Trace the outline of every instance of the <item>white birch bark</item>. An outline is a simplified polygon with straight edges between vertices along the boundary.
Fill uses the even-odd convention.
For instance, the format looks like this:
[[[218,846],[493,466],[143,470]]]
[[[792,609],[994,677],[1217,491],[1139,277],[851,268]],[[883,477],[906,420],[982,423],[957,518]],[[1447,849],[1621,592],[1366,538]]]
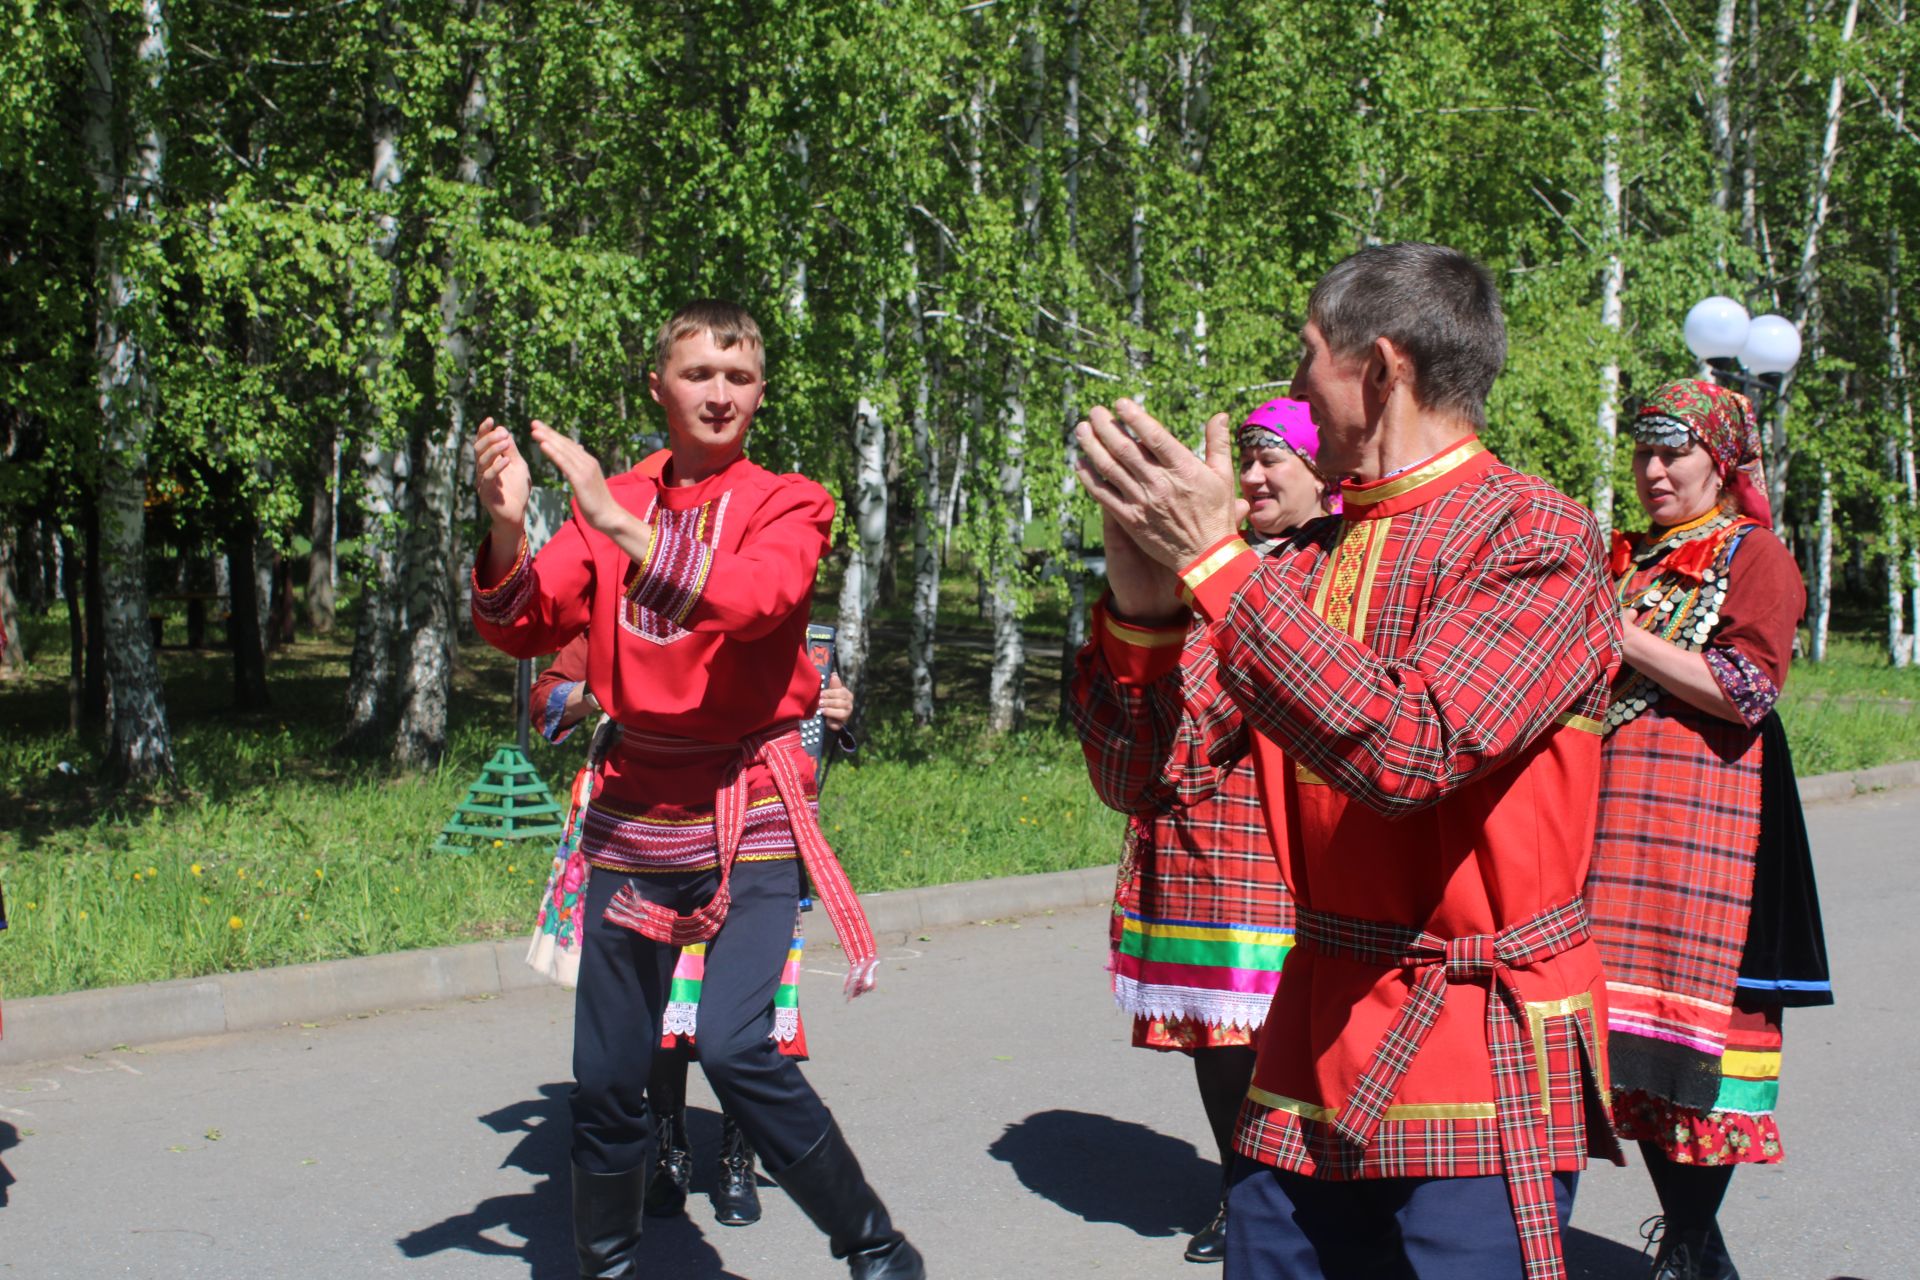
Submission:
[[[1079,486],[1073,469],[1079,455],[1075,430],[1078,419],[1077,383],[1071,364],[1076,357],[1079,311],[1076,303],[1067,307],[1067,355],[1070,363],[1063,385],[1061,411],[1065,445],[1065,470],[1062,477],[1061,538],[1068,597],[1059,677],[1059,723],[1064,728],[1070,723],[1071,687],[1076,672],[1076,655],[1086,640],[1088,625],[1087,575],[1084,568],[1080,509],[1076,492]],[[1080,251],[1078,227],[1081,144],[1081,0],[1070,0],[1066,22],[1066,45],[1062,128],[1066,150],[1065,211],[1068,258],[1076,260]]]
[[[394,717],[394,646],[400,624],[399,551],[401,514],[406,506],[410,462],[398,442],[392,390],[398,342],[395,308],[400,289],[399,272],[393,266],[401,227],[390,210],[377,216],[372,249],[389,267],[389,292],[378,303],[361,372],[371,413],[367,433],[355,460],[361,488],[362,554],[366,567],[348,682],[347,719],[341,746],[366,752],[384,740]],[[405,179],[398,134],[398,85],[390,67],[383,67],[376,77],[371,134],[371,191],[382,204],[391,199]]]
[[[309,551],[304,605],[309,627],[318,634],[329,633],[334,625],[336,606],[335,581],[335,557],[339,456],[339,435],[334,427],[328,426],[322,454],[328,466],[317,478],[311,494],[312,507],[309,524]]]
[[[87,65],[85,139],[100,201],[96,262],[95,368],[103,447],[99,497],[104,641],[109,690],[107,769],[119,780],[139,783],[173,775],[174,761],[161,681],[149,627],[144,504],[147,493],[147,447],[157,411],[143,312],[157,301],[143,276],[141,242],[154,235],[167,144],[158,115],[169,56],[169,37],[163,0],[141,0],[140,35],[132,76],[117,79],[109,33],[112,20],[103,7],[91,7],[81,24]]]
[[[853,488],[848,500],[850,544],[839,604],[837,660],[843,680],[858,698],[864,694],[869,646],[870,615],[877,591],[879,570],[888,539],[887,424],[872,387],[857,401],[853,421],[855,472]],[[888,319],[884,298],[876,308],[874,369],[884,369]]]
[[[1820,493],[1818,509],[1818,524],[1812,608],[1810,659],[1815,662],[1823,662],[1827,654],[1832,592],[1834,515],[1833,482],[1829,466],[1823,461],[1820,467]]]
[[[940,499],[940,452],[932,436],[930,409],[934,392],[932,356],[928,349],[920,284],[919,257],[914,236],[907,235],[902,251],[912,273],[905,301],[912,328],[912,340],[920,359],[910,436],[915,469],[913,525],[913,582],[910,613],[909,664],[911,713],[917,726],[931,725],[936,713],[935,651],[942,556],[937,521]]]
[[[403,577],[405,596],[404,648],[397,670],[399,715],[391,757],[398,767],[420,769],[436,766],[445,749],[456,634],[454,608],[457,596],[449,570],[461,553],[456,544],[458,503],[466,488],[460,482],[464,445],[474,429],[470,414],[476,285],[456,228],[443,265],[444,281],[438,306],[441,324],[440,372],[445,381],[438,421],[424,428],[413,450],[417,463],[411,489]],[[488,54],[483,47],[475,51],[459,116],[461,152],[455,178],[470,202],[469,234],[478,234],[478,192],[486,183],[493,153],[486,136],[489,109]],[[475,2],[473,16],[478,18],[482,5]]]
[[[1151,5],[1144,0],[1139,4],[1136,37],[1141,47],[1139,62],[1128,83],[1128,100],[1133,119],[1132,200],[1128,223],[1127,272],[1126,280],[1129,329],[1127,347],[1130,367],[1138,383],[1145,366],[1144,332],[1145,328],[1145,265],[1148,211],[1146,203],[1146,189],[1151,167],[1152,130],[1148,79],[1144,63],[1151,18]],[[1137,387],[1136,398],[1144,399],[1144,387]]]
[[[1624,268],[1621,242],[1624,229],[1620,151],[1621,50],[1618,0],[1601,0],[1602,157],[1601,174],[1603,218],[1602,242],[1604,257],[1601,304],[1601,323],[1609,350],[1602,369],[1595,442],[1595,474],[1590,505],[1604,541],[1612,529],[1614,494],[1613,478],[1621,379],[1617,350],[1622,328]]]
[[[1820,152],[1815,165],[1799,265],[1795,275],[1796,297],[1793,321],[1802,334],[1806,352],[1801,368],[1815,360],[1820,349],[1819,334],[1819,244],[1828,217],[1830,188],[1836,160],[1844,104],[1845,74],[1841,71],[1831,79]],[[1786,442],[1789,395],[1797,374],[1790,370],[1783,378],[1772,420],[1767,468],[1771,502],[1776,528],[1788,528],[1786,512],[1788,469],[1793,455]],[[1848,0],[1840,38],[1841,46],[1850,45],[1856,29],[1860,0]]]
[[[1719,0],[1715,18],[1713,54],[1707,115],[1709,136],[1715,163],[1713,204],[1716,210],[1727,211],[1731,202],[1734,144],[1730,93],[1737,0]],[[1611,28],[1614,40],[1618,39],[1618,10],[1609,4],[1603,11],[1603,30]],[[1724,251],[1720,256],[1721,267],[1725,266]]]

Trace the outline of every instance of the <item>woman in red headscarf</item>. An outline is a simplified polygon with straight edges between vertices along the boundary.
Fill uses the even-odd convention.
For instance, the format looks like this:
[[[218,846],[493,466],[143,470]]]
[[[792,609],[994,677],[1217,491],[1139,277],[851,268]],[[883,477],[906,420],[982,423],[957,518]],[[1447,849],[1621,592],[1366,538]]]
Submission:
[[[1265,1019],[1294,930],[1292,905],[1276,861],[1249,757],[1221,778],[1211,797],[1195,806],[1132,819],[1128,828],[1115,899],[1110,967],[1116,1001],[1134,1017],[1134,1046],[1189,1054],[1222,1167],[1223,1203],[1212,1221],[1191,1239],[1185,1257],[1196,1262],[1219,1262],[1225,1258],[1224,1181],[1232,1163],[1235,1120],[1252,1080],[1257,1032]],[[1249,505],[1249,542],[1264,555],[1282,553],[1340,505],[1337,483],[1317,469],[1318,433],[1304,401],[1277,399],[1252,412],[1239,431],[1241,492]],[[1204,623],[1188,632],[1188,647],[1209,644]]]
[[[1664,1212],[1647,1234],[1657,1243],[1655,1277],[1736,1277],[1715,1217],[1736,1164],[1779,1162],[1783,1153],[1775,1119],[1783,1005],[1831,1002],[1807,848],[1785,738],[1774,710],[1806,599],[1795,561],[1773,532],[1760,469],[1760,437],[1750,401],[1713,383],[1685,380],[1661,386],[1639,412],[1633,426],[1635,488],[1651,523],[1645,534],[1615,537],[1610,565],[1624,623],[1624,657],[1607,716],[1596,849],[1585,893],[1609,981],[1609,1055],[1614,1117],[1622,1137],[1639,1140]]]

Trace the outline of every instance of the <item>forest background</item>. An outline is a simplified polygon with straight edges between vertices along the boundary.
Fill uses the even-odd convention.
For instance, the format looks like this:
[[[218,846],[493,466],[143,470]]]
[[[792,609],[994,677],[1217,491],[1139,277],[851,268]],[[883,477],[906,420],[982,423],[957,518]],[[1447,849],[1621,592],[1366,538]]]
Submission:
[[[1045,729],[1099,580],[1097,525],[1071,477],[1071,426],[1090,404],[1132,394],[1181,431],[1284,392],[1311,283],[1337,259],[1369,242],[1437,239],[1486,261],[1505,293],[1511,345],[1485,433],[1496,452],[1591,504],[1603,525],[1637,521],[1620,425],[1647,389],[1698,369],[1680,337],[1688,306],[1713,293],[1792,319],[1806,353],[1766,412],[1774,511],[1810,583],[1807,658],[1847,655],[1854,673],[1823,689],[1857,701],[1906,692],[1920,605],[1920,550],[1907,293],[1920,214],[1920,139],[1906,101],[1920,51],[1906,0],[1348,0],[510,2],[506,0],[0,0],[0,599],[7,736],[0,854],[17,923],[35,850],[107,857],[106,875],[151,878],[143,849],[210,838],[156,834],[160,809],[197,814],[271,793],[291,771],[319,785],[310,819],[340,815],[341,788],[454,787],[502,724],[510,675],[468,641],[465,570],[478,530],[465,445],[479,419],[553,422],[623,468],[656,445],[662,425],[644,390],[652,331],[677,303],[705,294],[744,301],[766,329],[771,388],[750,446],[758,461],[818,477],[841,499],[836,548],[820,595],[869,730],[866,774],[942,751],[1078,787],[1042,795],[1047,820],[1091,806],[1069,742]],[[214,600],[229,654],[180,653],[182,615]],[[368,819],[369,877],[427,839]],[[286,837],[325,882],[327,837]],[[1111,849],[1112,821],[1074,837]]]

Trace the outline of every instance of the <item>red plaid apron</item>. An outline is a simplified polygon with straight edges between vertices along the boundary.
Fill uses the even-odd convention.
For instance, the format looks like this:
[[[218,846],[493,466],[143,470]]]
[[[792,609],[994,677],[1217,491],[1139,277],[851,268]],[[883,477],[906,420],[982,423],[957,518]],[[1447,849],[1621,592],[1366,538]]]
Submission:
[[[785,809],[814,893],[820,898],[850,963],[844,991],[849,999],[874,988],[878,953],[867,919],[845,873],[818,826],[799,767],[806,758],[796,723],[787,723],[753,736],[734,747],[639,733],[628,727],[623,743],[660,750],[735,752],[715,797],[715,822],[720,876],[719,885],[707,903],[684,915],[642,898],[629,882],[613,897],[604,918],[663,944],[680,947],[711,940],[721,927],[731,904],[730,874],[740,846],[747,808],[747,772],[755,763],[768,766]]]
[[[1371,1142],[1403,1078],[1442,1009],[1449,984],[1488,984],[1492,989],[1487,1005],[1486,1037],[1495,1073],[1495,1105],[1503,1166],[1528,1280],[1566,1280],[1544,1122],[1527,1084],[1536,1069],[1524,999],[1514,982],[1511,969],[1531,965],[1585,942],[1589,927],[1583,901],[1576,897],[1498,933],[1447,939],[1406,925],[1357,919],[1298,907],[1298,945],[1359,962],[1409,970],[1416,976],[1399,1017],[1383,1038],[1335,1120],[1335,1130],[1361,1150]]]

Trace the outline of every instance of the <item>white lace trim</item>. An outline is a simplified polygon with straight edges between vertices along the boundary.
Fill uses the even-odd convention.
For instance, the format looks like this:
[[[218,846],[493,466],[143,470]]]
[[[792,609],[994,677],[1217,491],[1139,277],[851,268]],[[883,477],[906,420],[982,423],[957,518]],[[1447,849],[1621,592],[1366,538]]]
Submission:
[[[1191,1019],[1209,1026],[1224,1026],[1256,1031],[1264,1022],[1271,1002],[1270,995],[1140,983],[1136,980],[1117,975],[1113,978],[1116,1003],[1130,1015],[1161,1021]]]
[[[696,1034],[697,1014],[697,1003],[682,1001],[673,1001],[668,1004],[662,1019],[662,1035],[679,1035],[692,1036]]]
[[[784,1043],[793,1041],[798,1035],[800,1027],[799,1010],[796,1008],[781,1007],[776,1009],[775,1023],[772,1039]]]

